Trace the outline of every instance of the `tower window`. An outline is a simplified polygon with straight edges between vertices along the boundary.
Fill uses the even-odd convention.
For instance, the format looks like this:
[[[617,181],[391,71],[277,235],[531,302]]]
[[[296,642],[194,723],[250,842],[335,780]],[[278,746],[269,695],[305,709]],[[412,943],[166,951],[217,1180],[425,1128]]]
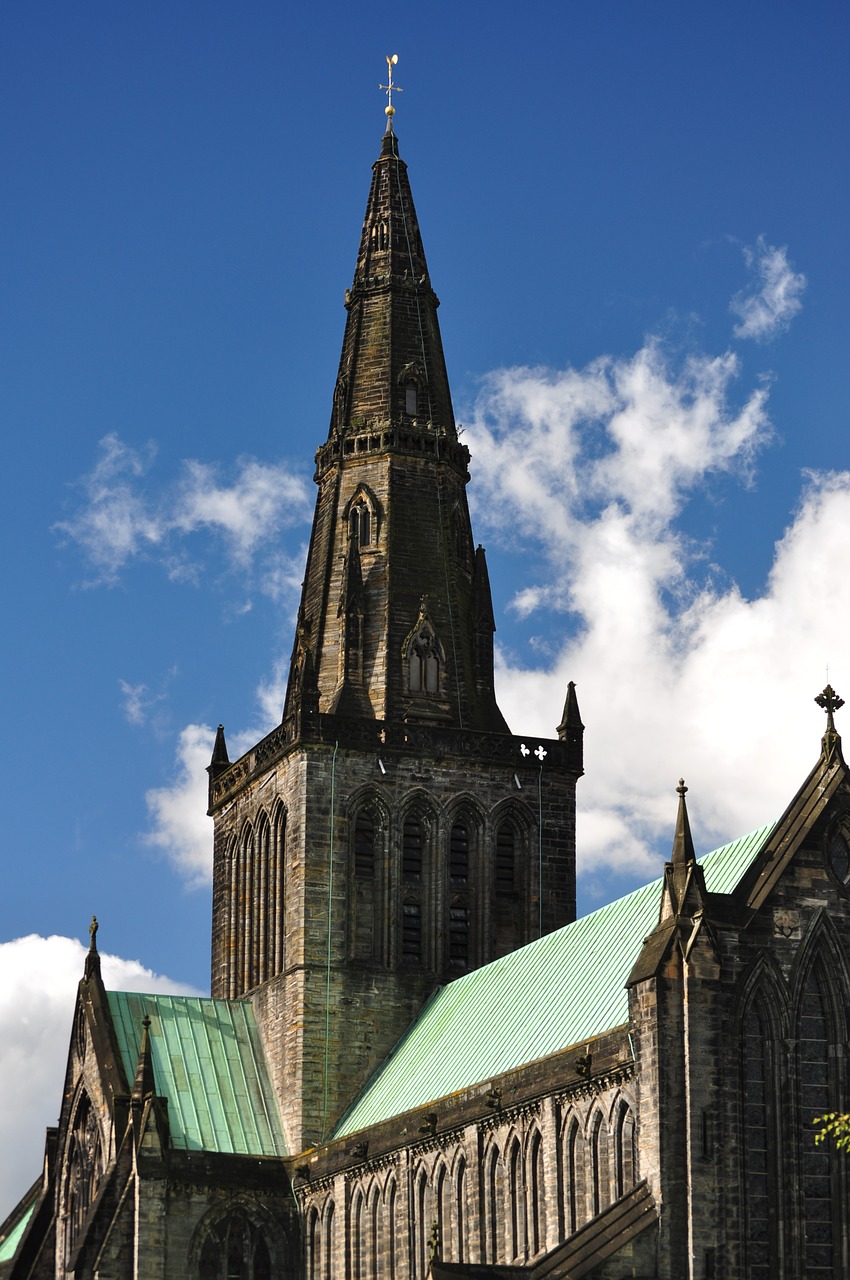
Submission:
[[[410,692],[437,693],[439,688],[439,661],[432,638],[428,633],[421,633],[410,646],[409,655]]]
[[[469,832],[465,825],[458,823],[452,827],[450,835],[449,862],[449,874],[452,885],[456,887],[462,887],[467,884],[469,873]]]
[[[408,382],[405,387],[405,412],[411,416],[416,416],[418,409],[418,392],[416,384],[412,382]]]
[[[452,970],[459,972],[466,972],[469,967],[469,908],[465,900],[460,897],[453,899],[450,910],[449,929],[449,963]]]
[[[402,934],[402,963],[407,964],[417,964],[422,962],[422,926],[421,907],[418,902],[408,900],[403,903]]]
[[[404,880],[419,881],[422,874],[424,837],[422,823],[417,819],[409,819],[404,822],[403,833],[403,845],[402,868]]]
[[[372,523],[370,510],[365,501],[361,500],[351,506],[349,518],[351,533],[361,547],[371,545],[372,537]]]
[[[374,824],[370,815],[366,813],[360,813],[356,819],[354,839],[354,861],[355,875],[359,878],[373,878],[375,870],[375,839]]]
[[[509,825],[505,824],[498,829],[496,840],[495,873],[495,889],[497,895],[512,895],[515,889],[515,833]]]

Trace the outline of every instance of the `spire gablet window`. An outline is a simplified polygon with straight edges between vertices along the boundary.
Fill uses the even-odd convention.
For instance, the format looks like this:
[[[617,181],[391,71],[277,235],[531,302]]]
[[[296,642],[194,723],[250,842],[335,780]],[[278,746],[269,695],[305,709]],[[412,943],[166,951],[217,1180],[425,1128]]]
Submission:
[[[445,652],[431,621],[428,610],[428,598],[424,595],[420,602],[419,616],[415,625],[405,640],[402,650],[402,655],[405,666],[408,692],[412,695],[439,696],[441,689],[442,676],[445,669]]]

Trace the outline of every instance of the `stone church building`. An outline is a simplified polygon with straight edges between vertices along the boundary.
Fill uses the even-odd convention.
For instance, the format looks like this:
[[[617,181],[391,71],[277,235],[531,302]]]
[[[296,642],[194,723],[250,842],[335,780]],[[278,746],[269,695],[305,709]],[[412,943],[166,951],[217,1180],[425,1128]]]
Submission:
[[[818,698],[827,722],[813,769],[780,819],[698,859],[690,836],[684,783],[671,798],[672,851],[662,879],[575,920],[575,808],[584,730],[573,685],[550,740],[512,735],[495,701],[493,670],[494,619],[485,553],[473,540],[466,495],[470,457],[456,430],[432,287],[410,189],[391,116],[372,175],[327,436],[316,455],[317,498],[282,722],[234,762],[220,727],[209,769],[209,808],[215,827],[211,999],[105,991],[94,926],[73,1020],[60,1123],[47,1132],[43,1173],[0,1228],[2,1280],[414,1280],[482,1277],[619,1280],[835,1280],[850,1275],[847,1166],[832,1146],[815,1144],[815,1116],[850,1109],[850,782],[833,716],[842,702],[829,687]]]

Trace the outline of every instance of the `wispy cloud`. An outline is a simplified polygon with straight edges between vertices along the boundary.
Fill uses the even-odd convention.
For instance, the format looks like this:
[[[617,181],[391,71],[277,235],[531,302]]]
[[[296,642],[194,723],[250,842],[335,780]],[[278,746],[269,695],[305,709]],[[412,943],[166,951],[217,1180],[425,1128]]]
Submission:
[[[765,342],[787,329],[791,319],[802,309],[801,296],[807,283],[805,275],[794,271],[788,260],[787,247],[775,247],[768,244],[762,235],[754,247],[744,247],[745,262],[753,278],[750,287],[736,294],[730,304],[731,311],[740,318],[733,331],[736,337]]]
[[[45,1126],[56,1123],[61,1097],[77,984],[82,976],[87,948],[74,938],[31,935],[0,944],[0,1093],[15,1102],[0,1109],[0,1150],[5,1154],[0,1164],[0,1219],[5,1216],[39,1173]],[[107,987],[134,991],[202,994],[155,973],[136,961],[102,953],[102,972]]]
[[[516,731],[551,734],[568,679],[577,680],[586,725],[586,774],[580,785],[578,842],[581,873],[591,879],[619,871],[645,874],[657,869],[657,843],[672,830],[676,779],[684,773],[703,849],[778,815],[816,756],[822,724],[812,701],[829,660],[842,653],[850,619],[850,587],[843,569],[850,530],[850,474],[808,474],[797,511],[776,550],[764,591],[748,601],[734,584],[715,586],[704,555],[683,533],[680,518],[687,504],[719,472],[750,481],[758,449],[770,438],[766,385],[741,392],[738,363],[732,355],[694,357],[677,367],[666,360],[659,344],[651,341],[631,359],[604,358],[581,370],[501,370],[487,378],[466,430],[475,461],[474,499],[477,531],[525,547],[535,576],[515,597],[515,608],[525,618],[547,609],[572,615],[552,628],[550,617],[537,627],[564,636],[553,648],[499,654],[498,694],[507,718]]]
[[[100,455],[93,469],[77,483],[82,499],[70,516],[55,525],[57,532],[81,549],[89,569],[88,584],[115,584],[131,561],[142,558],[158,560],[173,580],[197,580],[206,549],[200,535],[211,535],[223,547],[231,567],[243,572],[256,569],[258,589],[273,595],[284,590],[293,575],[281,571],[281,553],[276,544],[282,531],[309,520],[310,502],[306,480],[283,465],[263,464],[251,458],[238,460],[232,480],[223,479],[221,468],[194,460],[184,461],[179,477],[165,484],[154,482],[151,472],[157,453],[152,443],[143,450],[132,449],[112,433],[99,442]]]

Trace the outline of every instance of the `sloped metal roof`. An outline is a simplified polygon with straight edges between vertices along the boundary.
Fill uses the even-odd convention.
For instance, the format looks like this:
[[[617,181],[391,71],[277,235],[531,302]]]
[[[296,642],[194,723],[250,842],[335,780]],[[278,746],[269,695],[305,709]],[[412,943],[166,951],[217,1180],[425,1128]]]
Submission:
[[[658,923],[662,880],[658,879],[584,917],[440,988],[338,1125],[332,1137],[342,1137],[597,1036],[628,1021],[628,999],[625,983],[644,938]],[[708,892],[730,893],[774,829],[773,822],[706,855],[701,861]]]
[[[264,1156],[286,1155],[286,1146],[251,1004],[196,997],[107,992],[126,1075],[131,1083],[135,1077],[145,1014],[151,1019],[149,1032],[156,1091],[168,1099],[168,1118],[175,1148]]]
[[[6,1262],[14,1258],[16,1252],[21,1239],[38,1204],[38,1199],[33,1199],[31,1203],[24,1209],[17,1221],[8,1231],[7,1235],[0,1242],[0,1262]]]

